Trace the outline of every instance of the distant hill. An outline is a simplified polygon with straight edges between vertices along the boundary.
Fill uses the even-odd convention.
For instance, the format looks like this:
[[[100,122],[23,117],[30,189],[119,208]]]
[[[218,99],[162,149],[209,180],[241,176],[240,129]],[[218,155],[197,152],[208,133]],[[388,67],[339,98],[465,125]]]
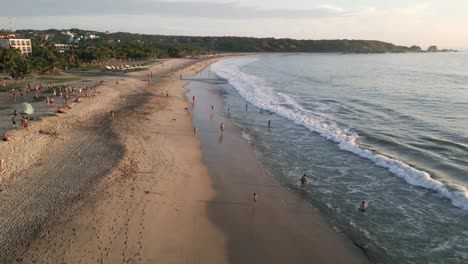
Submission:
[[[43,38],[46,36],[51,41],[57,43],[64,43],[75,42],[79,37],[81,42],[85,36],[94,35],[99,37],[99,41],[107,43],[117,41],[121,43],[132,43],[136,42],[151,45],[153,44],[166,46],[177,45],[189,45],[206,52],[315,52],[362,53],[393,53],[416,52],[425,52],[418,46],[399,46],[385,42],[373,40],[349,40],[345,39],[333,40],[300,40],[284,38],[280,39],[270,38],[230,37],[212,37],[178,36],[153,35],[118,32],[114,33],[83,30],[79,29],[59,30],[52,29],[48,30],[17,30],[16,33],[25,38]],[[428,51],[439,51],[432,48]],[[74,37],[70,38],[71,33]],[[451,50],[441,50],[444,51],[453,51]]]
[[[416,52],[443,52],[452,50],[439,50],[436,45],[429,47],[427,51],[423,51],[419,46],[404,47],[380,41],[370,40],[306,40],[263,38],[235,37],[205,37],[150,35],[118,32],[114,33],[93,31],[77,29],[61,30],[52,29],[48,30],[19,30],[15,32],[17,38],[25,38],[32,39],[32,54],[24,57],[19,49],[0,48],[0,72],[7,73],[16,79],[24,79],[34,74],[57,73],[67,69],[86,67],[90,65],[105,65],[112,61],[126,62],[138,60],[142,61],[166,58],[186,58],[201,57],[215,53],[280,52],[353,53],[393,53]],[[57,44],[73,44],[71,45],[55,45]],[[0,34],[6,33],[0,29]]]

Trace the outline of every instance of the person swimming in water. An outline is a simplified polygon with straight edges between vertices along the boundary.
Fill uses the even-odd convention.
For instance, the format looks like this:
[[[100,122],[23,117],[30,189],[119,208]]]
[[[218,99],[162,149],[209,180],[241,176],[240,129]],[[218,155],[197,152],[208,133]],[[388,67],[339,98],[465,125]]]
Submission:
[[[359,207],[359,210],[362,212],[366,212],[368,207],[368,206],[365,201],[362,201]]]

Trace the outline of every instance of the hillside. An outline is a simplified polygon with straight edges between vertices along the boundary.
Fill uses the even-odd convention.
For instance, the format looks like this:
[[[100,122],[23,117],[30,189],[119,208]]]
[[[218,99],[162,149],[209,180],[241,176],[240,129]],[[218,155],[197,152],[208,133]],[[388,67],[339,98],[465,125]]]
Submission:
[[[80,37],[91,35],[99,36],[99,41],[106,42],[120,41],[120,43],[139,43],[163,45],[163,46],[184,45],[194,46],[197,50],[202,50],[206,52],[329,52],[352,53],[385,53],[422,52],[421,48],[417,46],[405,47],[407,46],[399,46],[385,42],[373,40],[349,40],[345,39],[335,40],[301,40],[282,38],[283,39],[267,38],[235,37],[212,37],[178,36],[152,35],[120,32],[113,33],[84,30],[79,29],[61,30],[52,30],[17,30],[16,33],[26,38],[42,38],[47,35],[49,40],[56,43],[68,43],[75,40]],[[65,34],[67,31],[75,36],[71,40],[69,35]]]

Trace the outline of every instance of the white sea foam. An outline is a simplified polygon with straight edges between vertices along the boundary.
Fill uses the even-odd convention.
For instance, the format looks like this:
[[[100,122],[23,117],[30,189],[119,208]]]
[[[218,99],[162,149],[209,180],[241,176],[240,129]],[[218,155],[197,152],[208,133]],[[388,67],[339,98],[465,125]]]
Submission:
[[[250,143],[251,143],[253,139],[252,138],[249,134],[244,131],[241,131],[241,133],[242,137],[248,141]]]
[[[399,160],[387,157],[365,148],[361,146],[357,143],[358,135],[348,129],[341,128],[334,122],[318,114],[306,110],[292,97],[286,94],[277,92],[261,78],[241,71],[241,67],[258,60],[258,57],[243,57],[238,58],[222,60],[212,65],[212,71],[221,77],[227,79],[232,86],[237,90],[242,97],[252,104],[259,108],[273,112],[313,131],[328,139],[337,143],[340,149],[345,150],[372,161],[378,166],[386,168],[394,174],[402,178],[409,184],[433,190],[450,200],[453,205],[468,211],[468,191],[465,187],[457,185],[449,185],[432,178],[430,174],[412,167]]]

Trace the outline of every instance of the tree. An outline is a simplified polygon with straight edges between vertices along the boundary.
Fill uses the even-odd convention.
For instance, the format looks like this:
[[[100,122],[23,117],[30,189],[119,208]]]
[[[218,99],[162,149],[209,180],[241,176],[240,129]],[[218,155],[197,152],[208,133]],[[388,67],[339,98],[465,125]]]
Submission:
[[[20,79],[24,79],[29,76],[31,75],[31,67],[29,61],[24,57],[20,58],[19,58],[13,62],[11,67],[10,70],[12,78],[16,80]]]
[[[18,58],[22,57],[21,51],[17,49],[11,48],[0,48],[0,69],[1,67],[3,73],[6,73],[10,71],[10,67],[14,64],[14,61],[20,59]]]

